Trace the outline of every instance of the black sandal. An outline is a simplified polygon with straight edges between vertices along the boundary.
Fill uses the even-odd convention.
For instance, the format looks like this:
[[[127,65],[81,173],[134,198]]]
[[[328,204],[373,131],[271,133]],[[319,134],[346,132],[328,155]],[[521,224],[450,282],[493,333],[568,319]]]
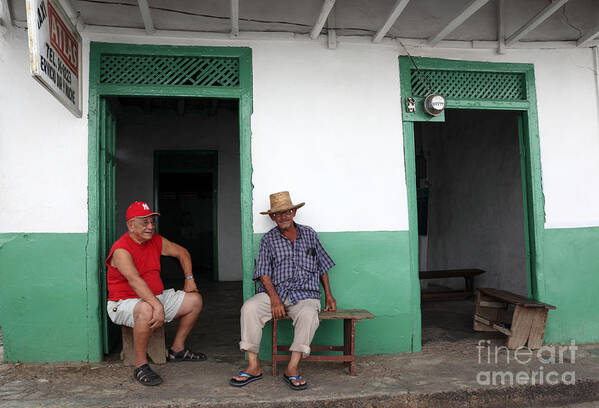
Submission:
[[[172,362],[192,362],[203,361],[207,360],[206,354],[199,352],[193,352],[186,348],[178,352],[175,352],[169,347],[167,361]]]
[[[152,370],[148,364],[143,365],[138,367],[134,369],[134,372],[133,376],[136,381],[146,386],[155,386],[160,385],[163,381],[161,377],[157,373]]]

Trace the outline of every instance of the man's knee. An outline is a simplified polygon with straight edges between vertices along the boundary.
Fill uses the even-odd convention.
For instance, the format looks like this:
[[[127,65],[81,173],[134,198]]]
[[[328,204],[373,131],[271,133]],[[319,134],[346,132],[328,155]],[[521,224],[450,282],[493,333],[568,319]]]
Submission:
[[[199,313],[202,309],[203,305],[203,300],[202,296],[198,293],[197,292],[193,292],[191,293],[187,293],[186,296],[189,296],[190,300],[190,306],[192,311],[197,312]]]
[[[151,306],[146,301],[140,300],[135,307],[133,314],[134,318],[134,322],[141,321],[147,322],[151,320],[153,314],[153,310]]]
[[[299,320],[303,322],[309,322],[309,323],[318,325],[319,323],[319,312],[317,309],[311,308],[303,308],[299,313],[295,321]]]
[[[257,312],[257,303],[249,299],[249,300],[245,302],[242,306],[241,311],[241,315],[244,316],[248,316],[255,315]]]

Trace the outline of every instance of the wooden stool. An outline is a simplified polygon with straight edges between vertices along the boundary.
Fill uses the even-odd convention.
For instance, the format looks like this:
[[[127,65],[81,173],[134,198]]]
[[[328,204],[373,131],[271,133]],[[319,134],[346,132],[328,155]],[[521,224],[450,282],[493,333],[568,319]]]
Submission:
[[[149,340],[147,353],[153,363],[158,364],[162,364],[166,363],[166,355],[165,338],[164,325],[153,332]],[[121,359],[124,363],[124,365],[131,366],[135,366],[135,358],[133,338],[133,329],[122,325],[122,343],[123,347],[121,353]]]

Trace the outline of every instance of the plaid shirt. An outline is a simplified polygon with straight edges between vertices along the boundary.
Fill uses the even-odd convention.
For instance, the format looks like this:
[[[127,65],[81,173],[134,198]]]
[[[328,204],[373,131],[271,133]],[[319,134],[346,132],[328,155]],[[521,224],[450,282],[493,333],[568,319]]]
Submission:
[[[324,249],[315,231],[307,226],[296,224],[297,236],[293,244],[275,227],[263,236],[261,242],[253,279],[258,281],[261,276],[269,276],[280,299],[284,302],[288,295],[292,305],[302,299],[320,299],[319,277],[327,272],[335,264]],[[265,292],[261,284],[256,291]]]

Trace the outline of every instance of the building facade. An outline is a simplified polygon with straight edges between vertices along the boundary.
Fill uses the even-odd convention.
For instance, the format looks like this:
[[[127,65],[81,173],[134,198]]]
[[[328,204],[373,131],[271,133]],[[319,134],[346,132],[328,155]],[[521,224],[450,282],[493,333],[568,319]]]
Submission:
[[[102,261],[111,239],[122,232],[123,210],[129,200],[142,199],[158,206],[157,188],[128,195],[129,185],[156,185],[156,151],[218,151],[218,222],[234,221],[218,225],[218,280],[242,280],[246,299],[254,293],[253,264],[261,236],[272,224],[258,213],[268,208],[268,194],[288,189],[295,201],[306,201],[296,220],[316,228],[337,265],[329,275],[340,308],[366,308],[377,317],[358,326],[357,347],[361,354],[415,352],[421,349],[420,283],[417,270],[483,266],[490,271],[488,285],[517,291],[558,307],[549,314],[545,343],[599,342],[598,299],[594,292],[599,282],[599,115],[596,48],[565,46],[546,48],[513,48],[500,55],[493,49],[404,46],[395,41],[340,40],[335,49],[328,49],[326,35],[315,41],[306,38],[201,36],[82,31],[82,118],[76,118],[30,77],[27,30],[12,26],[0,36],[0,321],[7,361],[100,361],[105,348]],[[107,72],[140,73],[148,58],[226,62],[233,79],[207,85],[146,82],[107,76]],[[172,98],[215,101],[213,115],[199,126],[188,106],[184,117],[166,114],[145,127],[132,119],[139,110],[135,98]],[[434,139],[445,135],[441,123],[457,123],[455,133],[469,140],[454,151],[475,151],[474,142],[490,135],[506,121],[512,121],[513,147],[499,145],[447,163],[435,161],[452,149]],[[420,86],[444,90],[448,108],[441,118],[422,112]],[[441,179],[432,175],[448,173],[452,163],[484,157],[483,163],[498,162],[493,172],[475,161],[471,168],[454,173],[456,184],[437,191]],[[420,190],[429,194],[428,246],[424,245],[418,202]],[[515,236],[486,241],[484,237],[510,223],[521,229]],[[473,223],[459,235],[448,234],[448,220],[458,220],[461,213]],[[451,205],[449,190],[478,203]],[[221,134],[197,143],[186,139],[186,134]],[[338,335],[333,327],[323,327],[316,336],[328,339]],[[478,81],[480,89],[464,96],[458,92]],[[499,95],[509,81],[517,89],[513,95]],[[134,158],[153,162],[134,172]],[[427,160],[428,175],[417,175],[423,157]],[[416,98],[416,113],[408,113],[408,97]],[[446,201],[433,213],[434,194]],[[433,231],[440,231],[444,244],[434,244]],[[506,188],[508,177],[518,182]],[[485,199],[470,193],[481,190]],[[491,111],[505,116],[484,116]],[[492,219],[504,220],[494,227]]]

